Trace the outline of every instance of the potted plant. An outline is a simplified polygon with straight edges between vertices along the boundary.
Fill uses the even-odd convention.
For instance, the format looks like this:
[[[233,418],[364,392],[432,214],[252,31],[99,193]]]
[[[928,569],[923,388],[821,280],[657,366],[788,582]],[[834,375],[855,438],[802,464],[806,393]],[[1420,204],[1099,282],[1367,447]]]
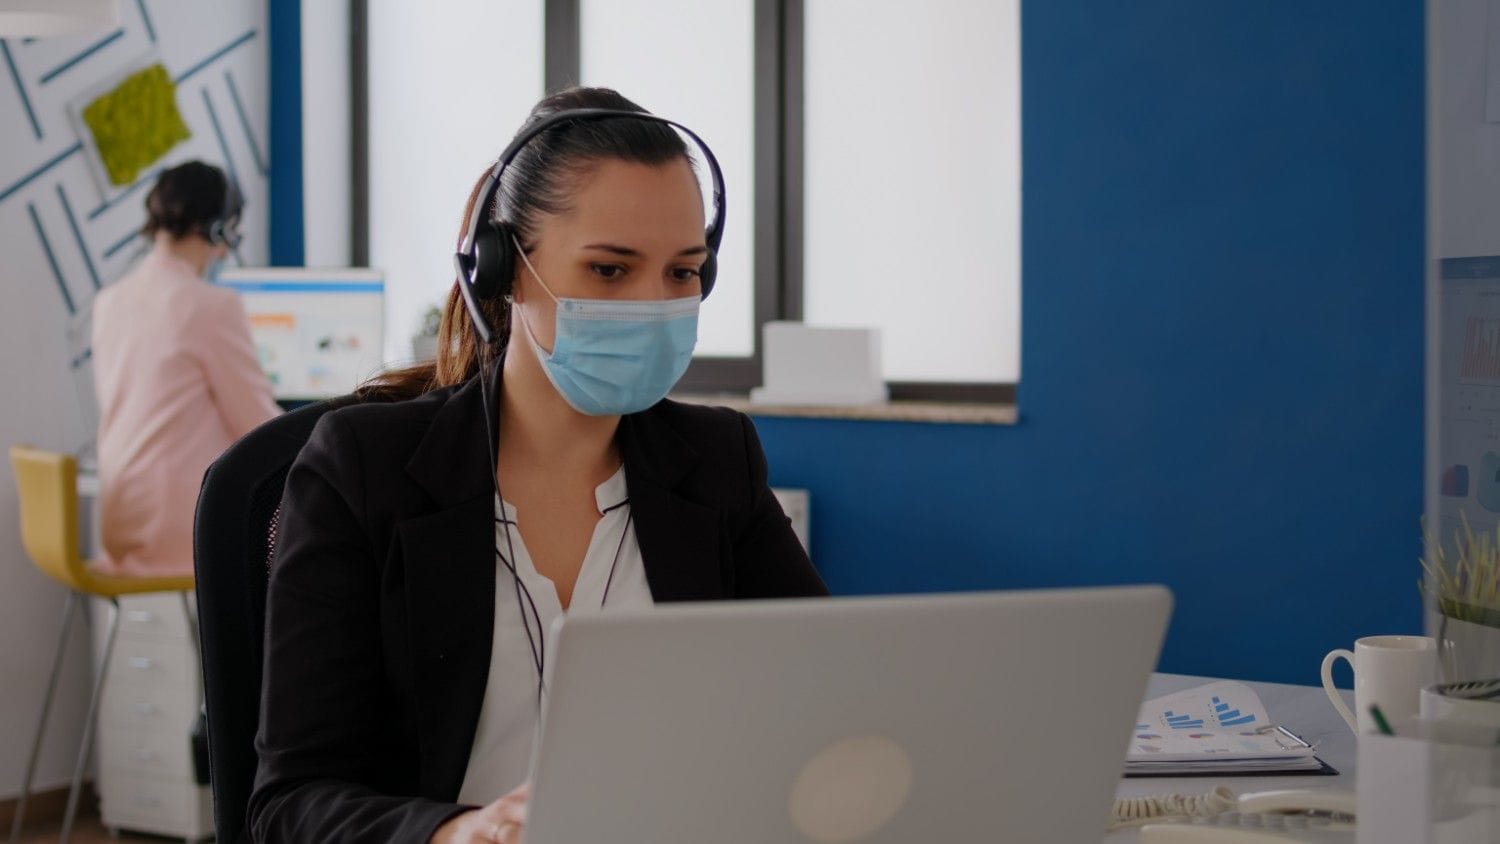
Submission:
[[[435,305],[429,307],[424,313],[417,333],[412,336],[412,350],[415,361],[419,363],[435,360],[439,330],[441,324],[442,314],[440,309]]]
[[[1454,532],[1452,545],[1447,547],[1425,530],[1426,555],[1421,561],[1427,576],[1421,586],[1438,618],[1438,637],[1444,682],[1500,679],[1500,523],[1493,533],[1474,532],[1461,512],[1462,526]]]

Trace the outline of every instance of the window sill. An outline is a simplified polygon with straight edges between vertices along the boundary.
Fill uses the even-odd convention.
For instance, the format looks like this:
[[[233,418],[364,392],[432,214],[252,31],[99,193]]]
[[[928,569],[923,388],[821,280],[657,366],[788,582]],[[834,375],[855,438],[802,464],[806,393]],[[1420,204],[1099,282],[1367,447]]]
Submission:
[[[826,419],[1007,426],[1017,424],[1018,414],[1014,403],[977,403],[898,400],[869,405],[847,406],[762,405],[753,403],[743,394],[711,394],[693,393],[670,396],[676,400],[688,403],[728,407],[751,416]]]

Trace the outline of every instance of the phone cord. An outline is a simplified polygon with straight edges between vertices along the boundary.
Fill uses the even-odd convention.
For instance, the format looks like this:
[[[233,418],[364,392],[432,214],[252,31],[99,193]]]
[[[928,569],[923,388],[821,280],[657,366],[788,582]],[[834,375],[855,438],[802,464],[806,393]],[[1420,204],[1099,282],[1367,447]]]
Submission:
[[[1119,798],[1115,800],[1109,829],[1141,825],[1148,822],[1171,818],[1205,818],[1214,816],[1233,809],[1237,803],[1236,795],[1228,789],[1222,786],[1201,795],[1165,794],[1131,798]]]

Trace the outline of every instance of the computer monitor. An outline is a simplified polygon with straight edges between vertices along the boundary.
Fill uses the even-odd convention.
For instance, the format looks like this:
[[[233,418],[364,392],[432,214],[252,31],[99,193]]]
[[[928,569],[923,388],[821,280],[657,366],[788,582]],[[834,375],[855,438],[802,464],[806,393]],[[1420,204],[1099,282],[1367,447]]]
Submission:
[[[239,268],[222,271],[215,283],[240,292],[246,307],[259,361],[272,385],[275,398],[285,406],[347,394],[383,367],[384,277],[380,270],[357,268]]]

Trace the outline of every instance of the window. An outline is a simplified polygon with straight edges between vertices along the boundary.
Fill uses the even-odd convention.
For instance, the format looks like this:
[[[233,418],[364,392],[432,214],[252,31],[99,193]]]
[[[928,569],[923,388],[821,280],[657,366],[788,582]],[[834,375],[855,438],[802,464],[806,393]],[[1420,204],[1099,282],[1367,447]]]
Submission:
[[[370,264],[386,271],[386,358],[392,362],[413,358],[410,341],[427,307],[443,302],[454,279],[452,260],[463,205],[475,181],[501,151],[543,91],[543,0],[444,0],[440,3],[366,3],[367,27],[368,255]]]
[[[730,204],[718,286],[700,319],[699,354],[681,385],[686,391],[743,392],[760,382],[760,327],[771,319],[802,319],[819,326],[879,326],[892,397],[995,402],[1013,400],[1020,359],[1020,0],[942,0],[916,5],[898,0],[516,0],[499,4],[468,0],[412,7],[356,1],[368,13],[369,260],[389,273],[388,337],[403,345],[423,307],[446,292],[458,210],[481,166],[497,153],[542,92],[578,82],[614,87],[649,110],[691,125],[712,145],[725,170]],[[474,79],[495,80],[476,105]],[[504,51],[496,49],[496,32],[506,32]]]
[[[1019,376],[1020,172],[1019,91],[1019,13],[1017,0],[943,0],[918,6],[902,0],[807,0],[805,12],[803,319],[811,325],[880,327],[886,379],[905,382],[1016,382]]]
[[[719,280],[711,300],[700,313],[698,354],[707,357],[748,357],[754,353],[756,327],[754,323],[753,201],[755,180],[753,171],[754,111],[753,0],[717,0],[708,4],[697,0],[582,0],[580,18],[580,64],[582,84],[613,87],[649,111],[687,124],[710,145],[724,172],[728,207],[726,234],[719,253]],[[708,169],[700,164],[696,167],[707,199],[711,187]],[[697,37],[702,33],[727,33],[728,37]]]

